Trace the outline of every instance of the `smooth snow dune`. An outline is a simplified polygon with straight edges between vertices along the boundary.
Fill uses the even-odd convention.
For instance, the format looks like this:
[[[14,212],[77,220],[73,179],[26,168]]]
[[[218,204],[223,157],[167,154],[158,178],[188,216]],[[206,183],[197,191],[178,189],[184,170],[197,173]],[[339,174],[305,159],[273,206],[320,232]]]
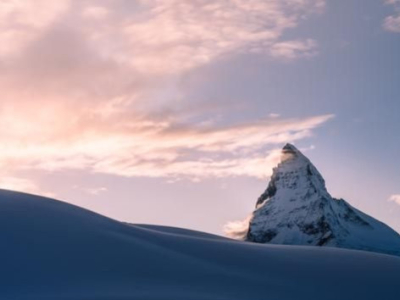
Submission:
[[[399,299],[398,281],[400,277],[400,257],[369,253],[360,251],[298,246],[268,245],[241,242],[200,234],[160,227],[133,226],[121,223],[80,208],[55,200],[9,191],[0,191],[0,299],[9,300],[41,299],[62,300],[256,300],[364,299]]]
[[[230,240],[230,239],[220,236],[212,234],[188,229],[172,227],[168,226],[155,225],[145,224],[129,224],[132,226],[138,227],[150,230],[160,232],[158,233],[177,235],[185,236],[191,238],[215,239],[222,240]]]

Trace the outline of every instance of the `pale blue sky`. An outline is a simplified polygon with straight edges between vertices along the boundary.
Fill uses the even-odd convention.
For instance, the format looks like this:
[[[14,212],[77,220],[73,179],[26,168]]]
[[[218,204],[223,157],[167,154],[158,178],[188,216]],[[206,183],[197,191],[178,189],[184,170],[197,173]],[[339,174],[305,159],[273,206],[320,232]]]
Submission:
[[[309,157],[324,176],[329,190],[334,197],[342,197],[358,208],[400,230],[400,178],[400,140],[398,136],[400,105],[400,2],[395,0],[281,1],[222,1],[187,2],[183,1],[134,3],[121,1],[59,1],[57,5],[48,0],[40,0],[40,16],[35,6],[0,8],[0,29],[18,28],[19,22],[30,30],[20,35],[0,35],[0,41],[8,41],[9,48],[0,48],[0,87],[6,92],[0,108],[3,128],[0,138],[4,146],[0,186],[53,196],[127,222],[159,224],[192,228],[221,234],[224,223],[246,217],[267,185],[271,167],[277,162],[273,153],[287,142],[294,142]],[[6,17],[13,13],[23,21],[12,21]]]

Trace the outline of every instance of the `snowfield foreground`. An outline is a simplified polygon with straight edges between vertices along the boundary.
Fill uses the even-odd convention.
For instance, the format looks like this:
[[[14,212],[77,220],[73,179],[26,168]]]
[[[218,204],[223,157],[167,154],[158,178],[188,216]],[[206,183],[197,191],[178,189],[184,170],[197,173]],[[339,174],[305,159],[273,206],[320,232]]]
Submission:
[[[149,299],[182,300],[257,300],[364,299],[399,300],[400,258],[395,256],[325,247],[275,245],[247,243],[187,230],[153,226],[131,226],[62,202],[41,197],[7,191],[0,191],[0,299],[9,300],[41,299],[58,300],[145,300]]]

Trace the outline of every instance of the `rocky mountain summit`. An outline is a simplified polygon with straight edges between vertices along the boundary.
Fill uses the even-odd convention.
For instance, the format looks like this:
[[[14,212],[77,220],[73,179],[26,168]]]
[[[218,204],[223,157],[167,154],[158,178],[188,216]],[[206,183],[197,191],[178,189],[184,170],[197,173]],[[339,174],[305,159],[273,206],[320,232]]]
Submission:
[[[280,244],[325,246],[356,249],[389,254],[400,255],[400,235],[385,224],[358,210],[342,199],[335,199],[327,191],[323,177],[309,159],[302,154],[295,146],[288,144],[283,147],[281,161],[273,170],[273,174],[266,190],[258,199],[245,239],[250,242]]]

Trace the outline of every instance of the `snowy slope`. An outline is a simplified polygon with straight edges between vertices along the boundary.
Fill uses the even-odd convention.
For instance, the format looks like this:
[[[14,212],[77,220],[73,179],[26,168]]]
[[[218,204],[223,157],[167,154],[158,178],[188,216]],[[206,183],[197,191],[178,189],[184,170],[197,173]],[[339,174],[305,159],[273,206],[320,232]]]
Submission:
[[[250,222],[249,230],[246,238],[250,241],[262,243],[329,246],[364,250],[389,254],[400,255],[400,235],[386,225],[356,209],[342,199],[338,200],[331,197],[326,189],[324,179],[312,163],[297,149],[293,145],[287,144],[282,151],[282,162],[275,168],[267,189],[260,197],[257,202],[257,207]]]
[[[134,226],[118,222],[77,207],[58,201],[20,193],[0,191],[0,299],[11,300],[161,300],[254,300],[371,299],[398,300],[398,279],[400,275],[400,257],[349,250],[313,247],[265,245],[235,241],[193,231],[156,226]]]

